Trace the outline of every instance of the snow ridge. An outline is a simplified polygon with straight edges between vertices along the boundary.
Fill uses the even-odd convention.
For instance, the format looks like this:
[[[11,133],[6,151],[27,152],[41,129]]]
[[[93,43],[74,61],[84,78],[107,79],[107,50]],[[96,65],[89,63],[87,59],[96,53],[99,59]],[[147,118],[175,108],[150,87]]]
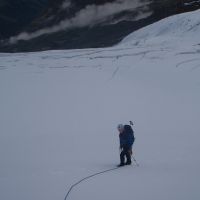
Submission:
[[[156,23],[143,28],[131,34],[122,40],[121,44],[132,42],[136,40],[143,40],[150,39],[158,37],[163,39],[175,37],[177,40],[185,38],[192,38],[198,41],[199,41],[200,27],[200,10],[196,10],[196,11],[181,14],[169,17],[162,20]]]

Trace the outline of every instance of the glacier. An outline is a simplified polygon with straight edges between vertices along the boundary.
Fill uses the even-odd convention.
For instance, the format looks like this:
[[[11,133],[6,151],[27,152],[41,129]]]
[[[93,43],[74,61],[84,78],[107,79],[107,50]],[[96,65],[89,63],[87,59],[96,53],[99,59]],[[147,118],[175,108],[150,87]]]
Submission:
[[[200,78],[200,43],[199,39],[200,29],[200,10],[173,16],[139,30],[126,37],[120,44],[108,48],[64,50],[22,53],[0,53],[0,156],[1,160],[0,171],[0,199],[9,200],[14,199],[27,200],[48,200],[63,199],[71,185],[81,179],[93,173],[115,167],[119,161],[117,124],[133,120],[136,139],[133,149],[134,154],[140,166],[128,166],[112,172],[98,176],[82,183],[73,190],[68,199],[91,199],[100,200],[104,199],[117,200],[121,199],[154,200],[196,200],[200,198],[199,186],[200,172],[199,174],[200,162],[199,152],[200,148]]]

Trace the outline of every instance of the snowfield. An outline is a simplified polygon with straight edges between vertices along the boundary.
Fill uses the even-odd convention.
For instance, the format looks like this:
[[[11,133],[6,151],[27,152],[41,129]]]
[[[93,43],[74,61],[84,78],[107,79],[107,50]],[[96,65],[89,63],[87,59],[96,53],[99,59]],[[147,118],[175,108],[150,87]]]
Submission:
[[[83,178],[94,173],[115,167],[119,161],[117,124],[133,120],[136,139],[134,146],[134,155],[141,166],[132,165],[91,178],[77,186],[70,194],[68,199],[73,200],[87,199],[92,200],[132,200],[200,200],[199,186],[200,182],[200,80],[200,10],[196,11],[171,17],[144,28],[128,36],[118,45],[112,48],[96,49],[52,51],[32,53],[0,54],[0,200],[63,200],[71,185]]]

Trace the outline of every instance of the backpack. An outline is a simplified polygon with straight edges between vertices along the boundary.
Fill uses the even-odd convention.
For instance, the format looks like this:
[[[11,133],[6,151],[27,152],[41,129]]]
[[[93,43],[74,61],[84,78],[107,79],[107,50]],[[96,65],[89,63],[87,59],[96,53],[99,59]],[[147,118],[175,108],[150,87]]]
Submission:
[[[134,132],[131,126],[129,125],[124,125],[124,130],[126,135],[127,133],[127,137],[130,145],[132,145],[134,142],[135,141]]]

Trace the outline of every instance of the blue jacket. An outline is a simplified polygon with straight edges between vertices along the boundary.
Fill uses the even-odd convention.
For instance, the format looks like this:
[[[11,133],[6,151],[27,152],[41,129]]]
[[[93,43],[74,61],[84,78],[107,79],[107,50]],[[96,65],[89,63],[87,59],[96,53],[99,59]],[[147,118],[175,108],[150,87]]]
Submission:
[[[119,134],[120,144],[120,148],[132,148],[132,146],[134,142],[135,138],[134,137],[134,133],[132,129],[129,125],[125,125],[124,127],[124,131],[123,132]]]

